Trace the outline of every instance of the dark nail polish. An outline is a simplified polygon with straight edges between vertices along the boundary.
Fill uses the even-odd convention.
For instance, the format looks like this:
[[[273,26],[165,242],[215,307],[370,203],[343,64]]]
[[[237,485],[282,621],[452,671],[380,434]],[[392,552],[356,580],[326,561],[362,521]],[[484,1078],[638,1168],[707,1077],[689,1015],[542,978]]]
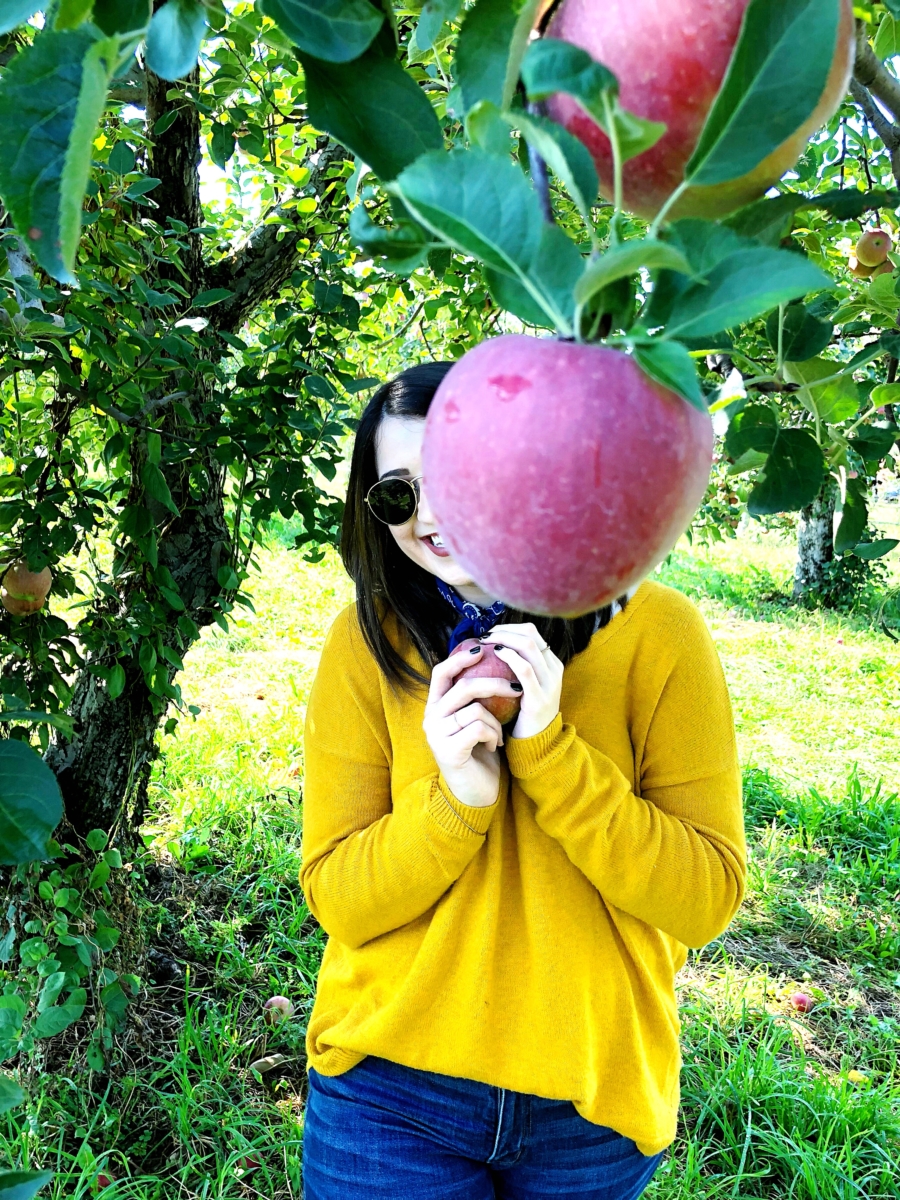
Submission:
[[[481,653],[481,648],[479,645],[478,647],[474,647],[470,649],[469,653],[473,655]]]
[[[523,692],[523,686],[517,681],[510,682],[510,686],[514,691],[519,692]]]
[[[495,651],[498,650],[504,650],[508,649],[507,647],[501,644],[494,643],[494,647]]]

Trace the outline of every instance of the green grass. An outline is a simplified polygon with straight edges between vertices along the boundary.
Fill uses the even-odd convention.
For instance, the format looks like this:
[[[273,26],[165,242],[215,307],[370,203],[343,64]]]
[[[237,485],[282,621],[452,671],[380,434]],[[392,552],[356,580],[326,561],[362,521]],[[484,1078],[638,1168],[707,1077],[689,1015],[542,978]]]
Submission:
[[[711,1200],[716,1197],[798,1200],[883,1200],[900,1197],[900,923],[900,646],[870,628],[864,614],[848,617],[785,607],[792,549],[769,534],[704,550],[681,547],[657,576],[695,597],[711,627],[731,687],[743,766],[751,859],[748,900],[726,936],[691,957],[680,979],[684,1054],[682,1122],[677,1142],[647,1195],[654,1200]],[[288,550],[289,528],[259,558],[261,570],[253,585],[255,612],[243,611],[227,634],[211,629],[191,654],[182,681],[186,699],[202,711],[163,740],[154,776],[140,920],[158,955],[146,967],[158,980],[135,1009],[136,1021],[121,1038],[119,1066],[109,1077],[84,1075],[76,1045],[69,1059],[23,1072],[30,1105],[0,1120],[0,1158],[59,1171],[46,1195],[221,1200],[258,1195],[280,1200],[299,1198],[305,1077],[303,1039],[325,937],[307,911],[297,880],[301,829],[302,729],[305,703],[325,631],[352,591],[333,554],[312,566]],[[272,1030],[262,1022],[262,1003],[276,991],[295,1001],[295,1019]],[[815,1009],[802,1016],[788,1002],[798,987],[815,997]],[[248,1064],[273,1053],[284,1061],[260,1078]],[[116,1181],[95,1191],[100,1169]]]

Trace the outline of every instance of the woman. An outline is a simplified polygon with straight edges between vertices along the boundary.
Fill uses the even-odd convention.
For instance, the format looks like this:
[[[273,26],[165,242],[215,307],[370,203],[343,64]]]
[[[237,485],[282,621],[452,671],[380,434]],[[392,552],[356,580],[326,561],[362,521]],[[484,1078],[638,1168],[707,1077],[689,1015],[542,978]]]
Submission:
[[[393,1199],[630,1200],[642,1193],[675,1132],[680,1064],[674,978],[690,947],[700,947],[724,931],[743,897],[745,863],[739,775],[730,705],[717,655],[700,614],[684,596],[651,581],[614,607],[573,620],[529,618],[485,595],[443,546],[421,478],[422,419],[449,364],[428,364],[406,371],[375,394],[362,416],[353,453],[341,552],[357,588],[357,602],[338,617],[327,638],[307,715],[302,884],[310,908],[329,936],[308,1031],[309,1090],[304,1139],[305,1200]],[[492,643],[517,680],[455,680],[462,662],[447,651],[472,635]],[[522,697],[516,723],[503,729],[481,702],[488,696]]]

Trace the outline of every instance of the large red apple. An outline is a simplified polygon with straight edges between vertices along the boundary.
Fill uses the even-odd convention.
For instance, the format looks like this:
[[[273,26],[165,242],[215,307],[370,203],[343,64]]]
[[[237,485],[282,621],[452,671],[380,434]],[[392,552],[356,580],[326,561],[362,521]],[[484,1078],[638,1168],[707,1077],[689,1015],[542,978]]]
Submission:
[[[482,343],[459,360],[443,379],[427,416],[423,453],[423,472],[436,525],[451,552],[485,591],[526,612],[572,617],[607,604],[645,576],[666,555],[687,526],[706,489],[712,461],[713,435],[710,417],[646,376],[631,357],[613,348],[507,334]]]
[[[470,652],[481,645],[483,652],[480,658],[470,663],[463,661],[457,679],[468,678],[496,678],[513,682],[517,678],[509,665],[496,656],[492,643],[480,643],[475,637],[463,641],[452,651],[450,656],[463,653],[466,660]],[[484,698],[479,701],[503,726],[518,715],[521,699],[517,696],[492,696]]]
[[[47,566],[38,572],[32,571],[24,557],[12,563],[3,575],[0,593],[0,602],[11,614],[19,616],[31,614],[41,609],[52,584],[52,574]]]
[[[624,164],[624,203],[627,210],[652,218],[683,179],[684,171],[725,75],[749,0],[563,0],[550,22],[546,34],[578,45],[618,76],[622,106],[636,115],[666,124],[668,130],[654,147]],[[812,116],[749,174],[728,183],[691,188],[674,208],[671,216],[719,216],[762,196],[798,159],[812,133],[833,115],[848,89],[855,48],[852,0],[842,0],[842,15],[833,65],[823,94]],[[612,197],[612,158],[608,137],[571,96],[560,94],[550,99],[549,113],[585,143],[596,163],[604,196]]]

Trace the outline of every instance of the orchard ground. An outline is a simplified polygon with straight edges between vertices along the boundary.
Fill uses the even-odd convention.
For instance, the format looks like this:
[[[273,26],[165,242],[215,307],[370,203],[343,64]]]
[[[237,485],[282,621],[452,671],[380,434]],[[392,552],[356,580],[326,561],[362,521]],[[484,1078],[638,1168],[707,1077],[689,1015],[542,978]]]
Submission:
[[[708,619],[724,664],[735,707],[752,850],[748,899],[728,934],[690,959],[680,979],[685,1064],[683,1119],[673,1152],[647,1194],[650,1200],[726,1197],[834,1200],[900,1198],[900,787],[900,648],[866,620],[787,607],[793,548],[788,540],[754,532],[708,551],[682,544],[657,577],[692,594]],[[305,704],[326,629],[352,592],[333,553],[316,566],[302,562],[284,528],[261,554],[252,592],[257,613],[240,615],[227,634],[210,630],[189,657],[182,687],[201,715],[161,741],[148,842],[143,920],[148,940],[147,971],[155,981],[135,1011],[122,1067],[85,1089],[63,1068],[31,1080],[28,1116],[0,1125],[0,1160],[25,1145],[32,1163],[60,1172],[47,1197],[200,1198],[300,1198],[305,1078],[302,1042],[325,938],[306,909],[298,883]],[[274,993],[292,998],[297,1015],[272,1030],[263,1021],[263,1003]],[[887,533],[900,519],[900,504],[880,506],[875,522]],[[813,996],[814,1008],[804,1015],[789,1003],[797,990]],[[260,1077],[248,1065],[266,1055],[284,1058]]]

